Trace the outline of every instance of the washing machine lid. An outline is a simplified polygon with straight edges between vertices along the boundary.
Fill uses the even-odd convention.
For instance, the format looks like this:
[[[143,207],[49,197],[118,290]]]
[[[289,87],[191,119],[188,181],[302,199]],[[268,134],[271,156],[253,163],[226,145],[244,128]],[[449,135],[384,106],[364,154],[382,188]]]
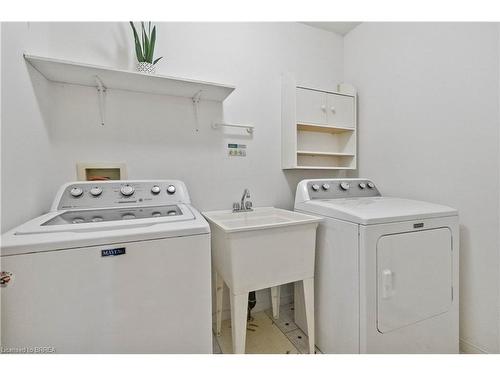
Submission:
[[[180,237],[210,233],[209,224],[196,209],[189,205],[177,204],[178,205],[142,207],[122,207],[110,210],[106,209],[98,210],[74,210],[50,212],[21,225],[2,235],[0,256],[4,256],[47,251],[61,250],[74,248],[125,242],[143,241],[175,237]],[[101,217],[100,221],[92,221],[96,217]]]
[[[323,199],[318,199],[312,200],[296,205],[296,209],[303,210],[320,215],[339,219],[365,225],[414,220],[437,217],[454,216],[458,215],[458,210],[445,206],[426,202],[407,199],[387,197],[359,197],[357,198]]]

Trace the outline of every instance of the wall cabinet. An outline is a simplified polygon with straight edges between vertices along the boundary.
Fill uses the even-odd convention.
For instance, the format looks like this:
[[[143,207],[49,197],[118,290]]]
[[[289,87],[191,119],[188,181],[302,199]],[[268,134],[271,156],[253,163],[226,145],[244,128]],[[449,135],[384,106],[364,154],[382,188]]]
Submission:
[[[282,90],[282,169],[356,169],[356,94],[353,90],[333,92],[297,86],[293,78],[284,75]]]

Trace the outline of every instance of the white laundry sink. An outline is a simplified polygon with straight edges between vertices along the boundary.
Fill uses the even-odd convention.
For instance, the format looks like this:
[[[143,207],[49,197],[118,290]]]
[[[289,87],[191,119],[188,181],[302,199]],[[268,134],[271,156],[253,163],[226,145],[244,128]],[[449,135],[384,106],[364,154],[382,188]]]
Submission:
[[[212,255],[214,267],[234,294],[242,293],[314,277],[314,262],[316,229],[321,218],[291,211],[270,207],[262,207],[248,212],[216,211],[204,212],[203,214],[210,224],[212,236]]]

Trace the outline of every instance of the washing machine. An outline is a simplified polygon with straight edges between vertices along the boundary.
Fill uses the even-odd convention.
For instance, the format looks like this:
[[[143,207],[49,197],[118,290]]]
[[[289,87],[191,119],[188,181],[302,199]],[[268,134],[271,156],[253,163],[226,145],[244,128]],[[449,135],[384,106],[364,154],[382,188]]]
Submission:
[[[459,353],[459,267],[459,223],[457,210],[441,205],[413,200],[382,196],[376,185],[368,179],[315,179],[301,181],[297,187],[295,206],[296,211],[322,216],[324,220],[319,225],[317,236],[315,279],[316,346],[325,353]],[[296,321],[300,328],[305,328],[305,320],[300,301],[301,295],[296,292]]]
[[[211,265],[209,224],[190,203],[188,191],[182,181],[170,180],[153,181],[113,181],[77,182],[66,184],[59,190],[49,213],[32,220],[2,235],[0,264],[1,320],[1,345],[3,353],[212,353],[211,314]]]

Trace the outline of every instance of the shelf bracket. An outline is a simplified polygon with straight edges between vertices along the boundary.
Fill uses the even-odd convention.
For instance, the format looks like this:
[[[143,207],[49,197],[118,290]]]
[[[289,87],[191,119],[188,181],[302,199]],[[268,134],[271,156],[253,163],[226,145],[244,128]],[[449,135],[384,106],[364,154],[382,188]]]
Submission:
[[[195,115],[196,129],[195,127],[196,132],[199,132],[199,103],[201,99],[201,95],[203,90],[199,90],[192,98],[192,100],[194,108]]]
[[[105,122],[105,102],[106,90],[107,90],[103,83],[101,79],[96,75],[94,78],[95,78],[99,104],[99,111],[100,115],[101,125],[104,126]]]

